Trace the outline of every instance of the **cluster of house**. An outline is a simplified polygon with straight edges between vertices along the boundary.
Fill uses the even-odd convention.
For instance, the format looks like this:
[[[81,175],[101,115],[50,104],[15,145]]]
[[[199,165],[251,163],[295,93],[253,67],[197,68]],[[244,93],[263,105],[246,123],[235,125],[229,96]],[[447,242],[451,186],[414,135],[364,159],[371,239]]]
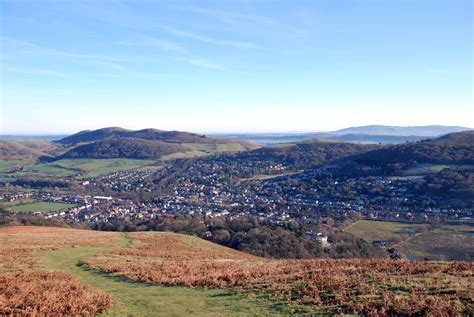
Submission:
[[[411,189],[412,185],[410,179],[393,179],[386,177],[379,177],[340,179],[329,177],[319,170],[309,170],[289,175],[292,169],[284,164],[263,160],[233,160],[225,157],[212,159],[199,159],[192,162],[186,168],[157,171],[146,170],[126,171],[118,172],[84,181],[82,184],[87,195],[39,192],[17,193],[3,193],[2,201],[11,201],[16,199],[31,198],[42,201],[59,201],[68,203],[72,206],[58,212],[43,213],[47,217],[58,217],[77,221],[100,222],[110,222],[122,219],[151,219],[169,214],[205,215],[209,217],[218,217],[238,214],[252,215],[261,220],[282,224],[296,220],[317,221],[330,217],[341,221],[357,213],[367,218],[384,220],[426,222],[434,218],[470,221],[473,215],[472,209],[457,207],[446,208],[439,206],[428,197],[416,195]],[[166,186],[159,186],[163,179],[168,179]],[[137,193],[148,194],[137,199]]]
[[[146,179],[156,173],[155,171],[151,170],[132,170],[128,171],[121,171],[90,179],[83,182],[82,185],[87,187],[91,189],[92,191],[96,188],[102,191],[107,190],[115,192],[120,192],[124,191],[126,192],[151,191],[151,189],[146,187]]]

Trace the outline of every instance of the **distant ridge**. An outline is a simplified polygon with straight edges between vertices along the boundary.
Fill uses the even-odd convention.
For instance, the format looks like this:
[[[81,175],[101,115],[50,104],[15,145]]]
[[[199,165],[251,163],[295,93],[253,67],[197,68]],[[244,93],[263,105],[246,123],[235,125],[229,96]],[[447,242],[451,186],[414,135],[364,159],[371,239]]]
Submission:
[[[423,139],[439,137],[446,134],[472,130],[471,128],[456,126],[446,126],[436,125],[408,127],[396,126],[374,125],[367,125],[369,126],[351,127],[334,131],[326,132],[290,133],[257,133],[215,134],[211,136],[222,139],[236,139],[252,141],[262,144],[270,144],[291,142],[295,142],[313,139],[341,141],[359,143],[369,143],[398,144],[408,142],[418,141]]]
[[[123,137],[118,138],[109,138],[77,146],[55,159],[68,158],[98,158],[102,159],[111,158],[146,159],[157,159],[169,154],[180,152],[185,152],[187,149],[181,145],[158,141],[153,141],[135,138]]]
[[[469,144],[473,146],[474,146],[474,130],[469,130],[471,131],[466,131],[448,134],[438,138],[434,141],[441,142],[450,143],[465,144]]]
[[[96,130],[85,130],[56,141],[58,143],[68,145],[73,145],[78,143],[91,142],[112,138],[124,137],[155,141],[160,141],[174,143],[202,143],[206,144],[225,143],[224,141],[205,137],[206,136],[188,132],[176,131],[167,131],[149,128],[140,130],[129,130],[118,127],[109,127]]]
[[[342,164],[340,165],[345,174],[353,176],[357,174],[361,175],[376,174],[403,174],[403,171],[417,164],[438,164],[461,165],[474,165],[474,131],[463,131],[449,134],[438,138],[387,146],[377,149],[346,157],[341,160]]]
[[[65,158],[90,158],[99,159],[118,158],[141,159],[159,159],[165,156],[176,155],[172,157],[178,157],[184,153],[190,156],[201,155],[207,155],[213,152],[234,152],[250,150],[260,147],[258,144],[246,141],[238,141],[215,139],[198,134],[180,131],[168,131],[149,128],[138,130],[130,130],[119,127],[109,127],[96,130],[85,130],[53,142],[67,150],[62,155],[51,157],[42,157],[41,159],[45,161],[57,160]]]
[[[328,134],[336,134],[340,135],[345,134],[357,134],[374,135],[397,136],[416,136],[433,137],[440,136],[445,134],[464,131],[472,129],[464,127],[458,126],[445,126],[439,125],[417,126],[396,126],[374,125],[366,125],[368,126],[351,127],[334,131]]]

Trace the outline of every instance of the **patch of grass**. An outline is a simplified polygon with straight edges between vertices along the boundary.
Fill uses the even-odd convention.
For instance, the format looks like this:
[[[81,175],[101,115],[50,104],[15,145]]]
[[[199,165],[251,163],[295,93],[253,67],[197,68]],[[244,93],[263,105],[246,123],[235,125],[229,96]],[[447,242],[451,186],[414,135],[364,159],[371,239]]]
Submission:
[[[32,162],[26,160],[12,159],[0,159],[0,172],[4,172],[7,171],[16,166],[21,166]]]
[[[28,202],[30,203],[16,204],[15,204],[9,207],[7,206],[7,210],[14,212],[33,212],[38,211],[42,212],[57,211],[67,208],[76,206],[75,204],[46,202]]]
[[[167,233],[136,232],[129,235],[135,239],[129,248],[100,254],[87,261],[86,266],[117,276],[122,276],[134,281],[164,285],[219,288],[223,290],[234,289],[251,296],[257,292],[268,295],[267,305],[274,307],[285,302],[287,309],[299,314],[316,314],[357,313],[363,315],[383,315],[388,308],[396,315],[420,314],[425,311],[427,315],[447,313],[456,302],[460,305],[452,310],[459,314],[469,312],[470,300],[466,298],[471,290],[469,282],[472,275],[472,265],[467,263],[419,262],[372,259],[316,260],[275,260],[260,258],[210,243],[194,237]]]
[[[364,220],[360,220],[346,228],[345,231],[363,239],[364,240],[371,243],[376,240],[380,240],[398,242],[401,240],[405,240],[416,234],[420,226],[417,224],[409,224],[394,222],[378,221]]]
[[[409,175],[420,175],[437,173],[446,168],[461,169],[474,169],[474,165],[459,165],[439,164],[417,164],[408,170]]]
[[[0,182],[5,182],[5,183],[9,182],[10,183],[16,181],[17,179],[16,177],[2,176],[0,174]]]
[[[39,176],[45,175],[49,176],[53,176],[66,177],[76,175],[80,171],[70,169],[57,165],[53,163],[40,163],[42,164],[30,165],[25,165],[21,174],[31,174]]]
[[[474,258],[474,227],[466,226],[446,226],[444,227],[435,229],[416,236],[398,245],[399,250],[410,258],[413,259],[425,259],[443,261],[461,260],[466,261],[472,261]]]
[[[200,157],[209,155],[210,154],[205,152],[199,151],[189,151],[185,152],[180,152],[162,156],[161,159],[162,161],[166,161],[176,159],[185,158],[189,158]]]
[[[0,159],[0,170],[3,170],[8,169],[12,167],[14,165],[12,160],[8,160]]]
[[[123,236],[115,246],[99,247],[87,247],[57,250],[47,254],[46,262],[49,269],[58,270],[73,275],[81,284],[86,285],[110,294],[113,299],[113,307],[103,315],[108,316],[185,316],[189,315],[196,316],[268,316],[287,315],[255,299],[248,299],[238,294],[225,290],[178,287],[168,287],[137,282],[132,282],[121,276],[116,276],[91,270],[82,265],[83,261],[95,255],[115,248],[126,247],[130,241]]]
[[[23,173],[31,173],[39,175],[52,175],[66,177],[72,176],[80,174],[81,179],[99,176],[115,172],[136,169],[154,165],[157,162],[150,160],[120,159],[62,159],[54,162],[25,166]]]
[[[11,207],[19,205],[29,204],[35,202],[35,200],[33,199],[19,199],[21,200],[17,200],[9,202],[2,202],[2,205],[5,207]]]

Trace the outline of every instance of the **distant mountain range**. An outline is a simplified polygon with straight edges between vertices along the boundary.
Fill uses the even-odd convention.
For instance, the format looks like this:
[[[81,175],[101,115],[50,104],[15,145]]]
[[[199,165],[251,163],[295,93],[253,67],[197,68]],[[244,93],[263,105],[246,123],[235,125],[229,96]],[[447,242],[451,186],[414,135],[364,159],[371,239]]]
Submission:
[[[313,139],[329,140],[350,142],[363,143],[371,143],[394,144],[416,141],[428,138],[438,137],[450,133],[473,130],[469,128],[457,126],[444,126],[436,125],[408,127],[376,125],[370,125],[368,126],[354,127],[328,132],[300,133],[260,133],[226,134],[214,134],[213,137],[225,139],[235,139],[251,141],[262,144],[270,144],[301,141]]]
[[[262,144],[269,144],[299,141],[313,139],[322,139],[340,141],[364,143],[374,143],[395,144],[435,137],[451,133],[472,130],[471,128],[456,126],[431,125],[427,126],[401,126],[369,125],[367,126],[351,127],[329,132],[287,133],[232,133],[209,134],[205,139],[203,135],[193,133],[177,131],[167,131],[155,129],[145,129],[136,131],[124,129],[119,127],[112,127],[95,130],[85,130],[69,136],[65,135],[0,135],[0,140],[21,141],[31,141],[35,140],[50,141],[56,141],[62,144],[74,144],[82,142],[88,142],[101,139],[108,137],[133,137],[150,140],[159,140],[167,142],[177,142],[200,143],[206,142],[215,143],[223,142],[220,140],[245,140]]]
[[[445,134],[470,130],[469,128],[457,126],[444,126],[440,125],[418,126],[396,126],[374,125],[369,125],[367,126],[353,127],[337,130],[338,131],[329,132],[329,134],[336,134],[340,135],[349,134],[380,135],[389,136],[414,136],[433,137],[440,136]]]

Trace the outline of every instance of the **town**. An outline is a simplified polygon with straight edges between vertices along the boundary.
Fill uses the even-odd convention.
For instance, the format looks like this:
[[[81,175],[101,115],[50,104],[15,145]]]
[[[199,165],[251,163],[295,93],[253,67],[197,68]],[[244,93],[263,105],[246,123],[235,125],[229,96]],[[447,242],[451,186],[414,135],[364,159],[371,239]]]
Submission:
[[[72,192],[66,190],[50,191],[42,189],[25,191],[20,188],[10,187],[1,191],[1,201],[8,203],[29,199],[47,202],[62,202],[70,205],[60,210],[48,212],[33,211],[34,214],[78,222],[105,222],[112,223],[123,220],[147,220],[172,215],[204,215],[208,217],[237,216],[251,216],[266,222],[280,224],[303,221],[307,223],[325,221],[329,218],[341,222],[356,215],[363,218],[405,222],[470,222],[473,215],[472,205],[449,203],[416,191],[416,180],[409,178],[377,176],[350,178],[336,178],[325,168],[298,170],[295,166],[264,160],[240,160],[232,155],[181,161],[160,170],[136,170],[115,172],[104,176],[78,181],[79,190]]]

